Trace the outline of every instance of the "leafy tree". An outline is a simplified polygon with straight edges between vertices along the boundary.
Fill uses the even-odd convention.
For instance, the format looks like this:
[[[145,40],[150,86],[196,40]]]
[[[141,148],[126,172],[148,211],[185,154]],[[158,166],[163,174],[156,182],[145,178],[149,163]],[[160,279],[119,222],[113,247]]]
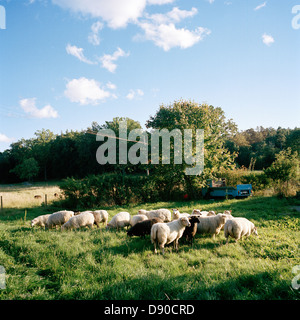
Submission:
[[[297,152],[292,152],[292,148],[287,148],[286,150],[282,150],[279,154],[276,155],[276,159],[269,168],[265,169],[264,172],[266,176],[272,179],[276,183],[278,188],[281,195],[288,195],[289,191],[290,184],[299,184],[299,170],[300,160],[299,156]]]
[[[161,105],[156,115],[150,118],[146,124],[147,128],[160,129],[167,129],[171,131],[178,128],[183,134],[183,129],[192,129],[193,135],[193,156],[195,156],[196,150],[195,143],[196,129],[204,129],[204,170],[200,177],[185,175],[185,169],[189,166],[184,163],[178,165],[170,163],[170,165],[160,165],[155,169],[159,175],[166,175],[172,184],[183,183],[187,192],[193,197],[196,197],[195,190],[204,185],[206,179],[210,177],[216,177],[218,172],[223,169],[234,168],[234,162],[235,154],[231,154],[225,146],[225,141],[236,132],[237,127],[233,121],[225,119],[224,111],[220,108],[216,108],[210,105],[197,103],[192,101],[181,100],[175,102],[169,106]],[[174,158],[174,146],[172,145],[171,149]]]
[[[22,163],[18,165],[13,169],[10,171],[18,175],[22,180],[25,179],[30,181],[35,177],[38,175],[39,169],[38,162],[33,158],[28,158],[30,159],[25,159]]]

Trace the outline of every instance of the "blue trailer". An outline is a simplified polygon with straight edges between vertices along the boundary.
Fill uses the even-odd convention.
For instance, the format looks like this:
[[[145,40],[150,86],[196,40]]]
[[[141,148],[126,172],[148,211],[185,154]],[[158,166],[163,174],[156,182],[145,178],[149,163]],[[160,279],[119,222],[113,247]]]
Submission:
[[[222,179],[216,181],[211,179],[207,180],[208,184],[208,186],[207,187],[202,189],[202,193],[203,197],[208,198],[245,198],[252,195],[252,185],[250,184],[239,184],[235,186],[237,187],[230,186],[226,186],[226,181],[223,177]]]

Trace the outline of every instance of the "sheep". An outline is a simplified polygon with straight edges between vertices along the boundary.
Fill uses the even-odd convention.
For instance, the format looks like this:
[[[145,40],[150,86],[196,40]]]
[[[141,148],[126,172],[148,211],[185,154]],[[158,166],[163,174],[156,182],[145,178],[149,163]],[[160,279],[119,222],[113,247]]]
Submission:
[[[188,217],[191,215],[187,213],[180,213],[178,209],[172,209],[173,211],[173,220],[179,219],[181,217]]]
[[[244,236],[249,237],[252,233],[258,236],[257,228],[256,228],[252,222],[245,218],[234,218],[227,221],[226,221],[224,229],[224,233],[226,240],[226,244],[228,244],[229,240],[229,236],[234,237],[235,241],[236,242]]]
[[[143,209],[140,209],[138,212],[138,214],[143,214],[147,216],[148,218],[149,219],[157,217],[162,219],[165,222],[170,222],[171,220],[171,214],[170,210],[166,209],[162,209],[152,210],[148,211]]]
[[[120,228],[125,228],[123,227],[127,226],[127,229],[130,224],[131,217],[129,213],[127,212],[120,212],[116,214],[107,225],[106,229],[107,228],[117,228],[117,230]]]
[[[51,214],[47,214],[45,215],[41,215],[35,218],[31,221],[31,227],[35,226],[34,225],[42,227],[45,227],[47,221],[50,215]]]
[[[97,226],[97,228],[100,228],[100,223],[103,223],[105,227],[107,226],[108,218],[108,212],[105,210],[94,210],[96,211],[92,211],[92,213],[94,216],[94,224],[98,225]]]
[[[196,215],[207,216],[214,216],[216,215],[215,211],[202,211],[199,209],[193,209],[192,215]]]
[[[148,217],[147,216],[142,214],[137,214],[139,215],[132,216],[130,221],[130,225],[133,227],[136,224],[145,220],[148,220]]]
[[[81,227],[89,227],[91,230],[94,223],[94,216],[92,212],[86,211],[78,215],[71,217],[67,222],[62,225],[61,230],[62,231],[70,229],[77,229]]]
[[[200,220],[197,226],[197,233],[208,233],[212,234],[214,239],[215,239],[215,235],[219,234],[222,227],[225,223],[227,218],[227,215],[219,213],[215,216],[211,216],[201,217],[200,215]]]
[[[57,226],[60,226],[67,222],[70,218],[74,216],[74,212],[73,211],[69,211],[63,210],[65,211],[59,211],[51,214],[48,219],[46,223],[45,222],[45,227],[48,229],[50,229]]]
[[[152,225],[156,223],[163,223],[163,220],[159,218],[153,218],[151,219],[142,221],[137,223],[128,230],[127,235],[131,237],[132,236],[139,236],[143,238],[145,238],[145,235],[149,235],[150,234]]]
[[[42,199],[42,196],[40,195],[36,195],[35,194],[34,199]]]
[[[193,240],[197,231],[197,225],[200,221],[200,216],[193,215],[188,218],[191,225],[191,226],[185,228],[182,238],[186,238],[186,241],[189,241],[191,246],[193,244]]]
[[[174,241],[174,245],[176,249],[177,252],[178,250],[178,242],[179,238],[181,238],[185,228],[186,227],[191,225],[187,217],[182,217],[177,220],[171,221],[173,222],[163,223],[157,223],[152,226],[151,231],[151,241],[154,245],[154,253],[157,253],[156,245],[158,244],[162,251],[163,256],[164,254],[164,245],[170,243]]]

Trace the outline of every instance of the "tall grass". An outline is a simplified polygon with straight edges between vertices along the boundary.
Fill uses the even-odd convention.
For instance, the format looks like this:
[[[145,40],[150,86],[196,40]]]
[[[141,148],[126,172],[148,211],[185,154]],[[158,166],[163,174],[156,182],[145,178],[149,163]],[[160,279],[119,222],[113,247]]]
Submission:
[[[31,229],[29,220],[38,215],[49,212],[51,208],[28,208],[27,219],[24,223],[24,209],[7,209],[4,214],[0,214],[0,264],[6,268],[6,290],[0,290],[0,299],[300,299],[299,292],[291,287],[293,277],[292,268],[299,263],[299,237],[300,215],[292,206],[300,205],[294,200],[255,197],[244,200],[204,201],[161,203],[108,208],[110,217],[122,210],[127,210],[132,214],[136,214],[138,209],[142,208],[177,207],[180,211],[190,212],[194,208],[210,209],[219,212],[230,208],[234,215],[248,218],[258,227],[259,237],[253,237],[237,243],[231,242],[226,247],[223,232],[214,241],[210,236],[197,235],[193,247],[181,242],[178,254],[172,251],[171,246],[166,249],[165,256],[153,254],[153,248],[149,236],[145,239],[135,238],[128,238],[125,231],[109,231],[102,228],[98,229],[63,232],[56,230]]]

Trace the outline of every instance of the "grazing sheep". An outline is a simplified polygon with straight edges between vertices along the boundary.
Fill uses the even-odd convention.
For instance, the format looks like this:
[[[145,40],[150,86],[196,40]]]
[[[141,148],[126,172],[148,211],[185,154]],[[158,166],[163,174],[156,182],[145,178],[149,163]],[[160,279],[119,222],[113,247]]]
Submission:
[[[222,227],[225,223],[227,218],[227,215],[219,213],[215,216],[208,216],[204,217],[200,216],[200,221],[197,226],[197,233],[209,233],[213,235],[213,239],[214,238],[216,237],[214,236],[219,234]]]
[[[92,213],[94,216],[94,224],[98,225],[97,226],[97,228],[100,228],[100,223],[103,223],[105,227],[107,226],[108,218],[108,212],[105,210],[94,210],[96,211],[92,211]]]
[[[226,221],[224,229],[224,233],[226,240],[226,244],[228,244],[229,238],[229,236],[234,237],[235,241],[236,242],[243,237],[243,236],[248,237],[253,233],[253,234],[258,235],[257,229],[252,222],[245,218],[234,218],[227,221]]]
[[[81,227],[89,227],[91,230],[94,223],[94,216],[92,212],[86,211],[78,215],[71,217],[66,223],[62,225],[61,229],[62,231],[70,229],[77,229]]]
[[[148,220],[148,217],[147,216],[142,214],[137,214],[139,215],[132,216],[130,221],[130,225],[133,227],[136,224],[145,220]]]
[[[180,213],[178,209],[172,209],[173,211],[173,220],[179,219],[181,217],[188,217],[191,215],[187,213]]]
[[[138,214],[143,214],[145,215],[150,219],[157,217],[161,219],[165,222],[170,222],[171,220],[171,214],[170,210],[166,209],[162,209],[152,210],[148,211],[143,209],[140,209],[138,212]]]
[[[35,194],[34,199],[42,199],[42,196],[40,195],[36,195]]]
[[[175,244],[176,251],[178,251],[178,242],[179,238],[181,238],[185,228],[186,227],[191,225],[188,218],[187,217],[183,217],[168,223],[157,223],[152,226],[151,231],[151,241],[154,245],[154,253],[157,253],[156,245],[158,244],[162,251],[163,256],[164,254],[164,245],[170,243],[174,241],[174,246]]]
[[[163,223],[163,220],[159,218],[153,218],[151,219],[142,221],[137,223],[128,230],[127,235],[131,237],[132,236],[139,236],[143,238],[145,238],[145,235],[149,235],[151,231],[151,227],[156,223]]]
[[[31,227],[35,226],[36,224],[36,226],[45,227],[47,221],[50,215],[51,214],[47,214],[45,215],[41,215],[35,218],[31,221]]]
[[[50,229],[57,226],[60,226],[67,222],[70,218],[74,216],[74,212],[73,211],[69,211],[63,210],[65,211],[59,211],[51,214],[48,219],[46,223],[45,222],[45,227],[48,229]]]
[[[129,213],[127,212],[120,212],[116,214],[107,225],[107,228],[117,228],[117,230],[120,228],[124,228],[126,225],[127,227],[130,225],[130,221],[131,217]]]
[[[197,231],[197,225],[200,221],[200,216],[193,215],[188,218],[191,225],[188,227],[186,227],[182,236],[182,238],[186,238],[186,241],[190,242],[190,246],[191,245],[193,244],[193,240]]]
[[[194,209],[192,213],[192,215],[196,215],[207,216],[214,216],[216,215],[215,211],[202,211],[199,209]]]

